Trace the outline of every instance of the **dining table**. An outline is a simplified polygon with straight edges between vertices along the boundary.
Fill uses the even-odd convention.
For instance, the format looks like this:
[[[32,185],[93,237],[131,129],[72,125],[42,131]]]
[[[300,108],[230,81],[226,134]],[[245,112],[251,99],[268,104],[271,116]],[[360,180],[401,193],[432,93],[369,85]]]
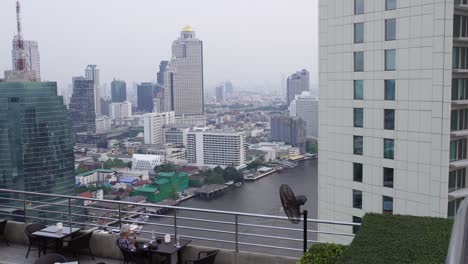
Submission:
[[[36,236],[36,237],[40,238],[43,244],[42,247],[44,254],[46,254],[47,242],[47,240],[54,240],[56,245],[56,252],[60,252],[62,248],[63,242],[64,239],[80,231],[83,228],[67,226],[64,225],[62,231],[58,230],[57,226],[55,225],[51,225],[38,231],[32,233],[32,235]]]
[[[192,242],[192,240],[186,239],[179,239],[178,245],[175,240],[172,240],[168,243],[164,242],[164,239],[159,237],[155,240],[152,240],[139,246],[139,248],[144,250],[148,252],[150,260],[150,263],[153,263],[153,259],[152,256],[155,255],[166,257],[165,264],[181,263],[181,253],[182,249]]]

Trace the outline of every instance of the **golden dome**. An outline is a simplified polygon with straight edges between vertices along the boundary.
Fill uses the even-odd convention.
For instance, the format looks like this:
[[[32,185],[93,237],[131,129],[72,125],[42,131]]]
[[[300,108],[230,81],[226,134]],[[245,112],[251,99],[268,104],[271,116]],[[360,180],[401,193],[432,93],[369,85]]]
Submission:
[[[186,26],[181,30],[184,32],[193,32],[194,31],[192,27],[188,25]]]

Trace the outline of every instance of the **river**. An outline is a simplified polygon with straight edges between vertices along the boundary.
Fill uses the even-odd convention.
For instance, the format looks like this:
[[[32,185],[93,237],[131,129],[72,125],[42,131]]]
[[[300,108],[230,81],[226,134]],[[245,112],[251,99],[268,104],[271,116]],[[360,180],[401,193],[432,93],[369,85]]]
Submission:
[[[300,163],[298,167],[286,170],[280,173],[274,173],[258,180],[253,182],[247,182],[240,188],[232,188],[222,196],[213,200],[207,201],[196,199],[191,199],[184,202],[179,206],[187,207],[208,209],[232,211],[258,214],[285,215],[281,208],[281,202],[279,196],[279,187],[283,184],[288,184],[292,189],[296,195],[303,194],[309,198],[304,208],[309,210],[309,218],[316,218],[317,214],[317,160],[307,160]]]
[[[208,201],[196,199],[191,199],[181,203],[180,206],[185,207],[262,214],[284,216],[279,195],[279,187],[283,184],[288,184],[297,195],[302,194],[306,195],[308,200],[304,208],[308,210],[310,218],[317,218],[317,160],[307,160],[302,162],[295,168],[286,170],[280,173],[275,173],[253,182],[246,182],[239,188],[232,187],[223,196]],[[250,226],[239,226],[239,232],[246,234],[259,234],[273,237],[268,238],[245,235],[239,236],[239,241],[245,243],[239,246],[239,250],[261,252],[280,255],[298,256],[302,253],[289,250],[274,249],[246,244],[270,245],[279,247],[302,248],[302,241],[282,241],[279,237],[302,239],[302,232],[279,230],[274,230]],[[218,232],[214,230],[221,230],[231,232],[235,231],[234,226],[225,224],[198,222],[188,219],[177,219],[178,235],[192,237],[194,244],[203,246],[234,249],[235,236],[228,233]],[[239,223],[302,229],[302,223],[295,225],[288,221],[243,217],[239,217]],[[211,214],[194,212],[180,211],[176,215],[180,217],[206,219],[217,221],[234,221],[233,217],[228,215]],[[148,231],[154,230],[159,233],[172,232],[174,228],[146,225],[143,230]],[[173,225],[173,218],[152,217],[151,222],[167,225]],[[219,242],[194,239],[193,237],[208,237],[227,242]],[[184,226],[194,227],[213,230],[213,231],[185,229]],[[316,224],[309,224],[309,230],[316,229]],[[309,235],[309,240],[316,240],[315,235]]]

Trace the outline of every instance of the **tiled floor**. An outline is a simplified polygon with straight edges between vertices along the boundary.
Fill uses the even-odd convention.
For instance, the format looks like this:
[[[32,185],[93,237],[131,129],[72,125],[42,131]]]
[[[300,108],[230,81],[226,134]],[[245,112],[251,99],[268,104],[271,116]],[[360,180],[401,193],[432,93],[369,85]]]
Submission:
[[[8,264],[29,263],[33,264],[37,259],[38,254],[37,250],[31,251],[29,256],[26,260],[26,255],[27,249],[24,245],[12,244],[11,243],[9,247],[2,243],[0,246],[0,264]],[[124,263],[120,260],[110,259],[97,258],[93,261],[91,257],[86,255],[82,255],[79,259],[79,264],[89,264],[102,263],[111,264]]]

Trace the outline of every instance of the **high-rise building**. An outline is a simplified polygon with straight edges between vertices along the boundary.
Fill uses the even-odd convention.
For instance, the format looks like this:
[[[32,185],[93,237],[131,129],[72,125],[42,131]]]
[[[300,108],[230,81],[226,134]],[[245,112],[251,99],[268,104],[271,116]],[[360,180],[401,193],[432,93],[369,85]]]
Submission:
[[[320,21],[320,53],[319,157],[319,219],[360,222],[363,215],[367,212],[439,217],[453,217],[466,190],[467,147],[468,79],[467,49],[464,42],[467,35],[467,20],[466,1],[410,1],[388,0],[333,1],[321,0],[319,5]],[[351,227],[334,228],[320,224],[319,231],[353,232]],[[333,241],[331,237],[322,234],[319,240]]]
[[[233,86],[231,81],[226,81],[224,85],[225,90],[224,91],[225,93],[225,97],[228,98],[233,96],[234,90]]]
[[[165,110],[165,91],[164,86],[163,86],[159,84],[155,84],[154,89],[153,109],[153,112],[164,112]]]
[[[37,41],[25,40],[23,40],[24,46],[24,50],[26,55],[27,63],[29,67],[28,69],[29,69],[35,73],[37,81],[40,81],[41,77],[40,66],[40,56]],[[18,70],[15,62],[17,61],[19,54],[17,50],[17,46],[16,44],[18,41],[18,36],[15,36],[12,42],[12,60],[13,70]]]
[[[73,126],[75,133],[79,133],[84,132],[92,133],[96,131],[96,119],[94,95],[94,82],[83,77],[73,77],[73,93],[70,102],[69,107],[71,115],[73,122]]]
[[[154,88],[154,84],[150,82],[143,82],[137,86],[137,110],[141,112],[151,113],[153,110]]]
[[[224,100],[225,91],[224,90],[224,86],[222,85],[220,85],[216,87],[215,90],[216,97],[216,101],[220,102]]]
[[[296,95],[294,100],[291,103],[289,108],[290,112],[290,116],[295,117],[299,117],[303,119],[306,123],[306,132],[307,138],[318,140],[318,107],[319,101],[315,97],[311,96],[310,92],[303,92],[299,95]]]
[[[88,65],[86,69],[85,70],[85,78],[88,80],[92,80],[94,84],[94,93],[95,109],[97,116],[101,115],[101,104],[100,106],[101,100],[100,102],[101,96],[101,92],[99,74],[99,70],[96,65]]]
[[[0,139],[0,188],[52,194],[68,195],[73,192],[75,184],[74,169],[74,149],[72,122],[61,96],[57,96],[57,84],[53,82],[37,82],[35,72],[26,67],[24,48],[22,41],[20,17],[20,5],[17,1],[18,51],[20,56],[16,57],[16,70],[5,71],[5,80],[0,81]],[[33,202],[30,207],[38,206],[37,202],[47,200],[42,197],[26,197]],[[15,195],[1,193],[2,198],[19,198]],[[6,200],[2,199],[2,203],[16,203],[12,200]],[[47,198],[48,202],[56,202],[56,199]],[[35,210],[29,210],[33,215]],[[44,204],[40,205],[44,210]]]
[[[121,80],[118,80],[114,79],[111,83],[111,98],[113,103],[125,102],[127,100],[126,87],[126,82]]]
[[[165,125],[174,124],[175,122],[175,114],[172,110],[172,112],[154,113],[149,113],[144,115],[144,140],[145,144],[164,144],[164,132],[163,128]]]
[[[164,81],[164,77],[167,67],[169,63],[169,61],[166,61],[164,60],[160,62],[159,66],[159,70],[157,74],[157,84],[163,87],[165,82]]]
[[[284,142],[300,149],[301,153],[304,153],[306,149],[306,123],[302,118],[298,117],[294,117],[279,115],[271,117],[270,124],[271,128],[270,135],[270,140],[275,141]]]
[[[188,132],[187,136],[186,157],[189,164],[196,166],[208,166],[212,167],[221,166],[230,166],[241,167],[245,166],[246,156],[245,135],[244,132],[210,130],[198,128]]]
[[[183,115],[189,116],[194,115],[204,115],[203,60],[203,48],[202,41],[194,37],[195,33],[192,27],[187,26],[182,29],[180,38],[174,41],[172,48],[172,58],[165,74],[164,82],[165,92],[165,111],[175,111],[176,116]]]
[[[309,91],[309,73],[307,70],[303,69],[303,70],[297,72],[288,77],[286,83],[287,81],[287,93],[286,91],[287,97],[287,105],[289,106],[292,100],[294,100],[295,96],[296,95],[300,94],[304,91]]]
[[[100,99],[101,109],[101,114],[104,115],[105,115],[109,116],[109,112],[110,104],[113,102],[109,99],[100,98],[102,99]]]
[[[6,82],[0,82],[0,100],[4,103],[0,104],[0,165],[0,188],[67,195],[73,192],[74,184],[74,170],[73,137],[72,122],[61,97],[57,95],[57,86],[55,82],[10,82],[6,79]]]
[[[127,101],[120,103],[111,103],[109,109],[110,107],[109,115],[112,120],[118,120],[128,118],[132,116],[132,106],[131,102]]]

